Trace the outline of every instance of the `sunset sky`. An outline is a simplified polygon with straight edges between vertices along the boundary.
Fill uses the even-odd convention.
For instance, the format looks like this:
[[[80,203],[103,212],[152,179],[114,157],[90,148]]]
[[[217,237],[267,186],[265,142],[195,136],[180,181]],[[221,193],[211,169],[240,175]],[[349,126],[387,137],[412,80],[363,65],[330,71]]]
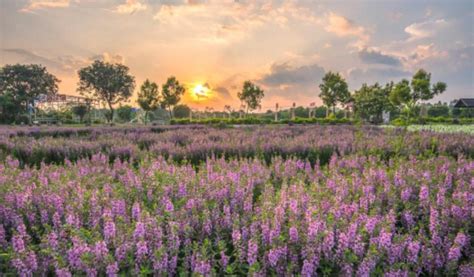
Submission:
[[[312,102],[320,103],[318,84],[326,71],[338,71],[347,79],[351,91],[359,88],[362,83],[385,82],[410,77],[417,68],[424,68],[431,72],[433,81],[445,81],[448,85],[447,91],[434,100],[446,101],[461,97],[474,97],[474,1],[349,1],[334,1],[164,0],[0,0],[0,64],[23,63],[41,63],[61,80],[60,93],[76,94],[77,70],[97,59],[126,64],[136,79],[137,87],[147,78],[161,84],[173,74],[188,87],[184,101],[195,108],[213,107],[221,111],[226,103],[238,109],[239,103],[236,95],[244,80],[253,80],[265,90],[263,109],[273,108],[276,102],[286,107],[294,103],[305,106]],[[199,84],[210,89],[206,95],[195,97],[193,88]]]

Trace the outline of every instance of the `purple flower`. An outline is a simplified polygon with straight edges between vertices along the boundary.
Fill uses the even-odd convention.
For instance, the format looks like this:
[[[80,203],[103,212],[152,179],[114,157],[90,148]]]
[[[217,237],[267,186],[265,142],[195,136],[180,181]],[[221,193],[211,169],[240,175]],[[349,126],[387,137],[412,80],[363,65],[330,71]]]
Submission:
[[[408,245],[408,253],[407,260],[411,263],[416,263],[417,261],[418,254],[420,250],[420,243],[417,241],[411,241]]]
[[[140,218],[141,211],[140,204],[137,202],[135,202],[132,207],[132,217],[133,219],[138,221]]]
[[[298,240],[298,231],[296,227],[292,226],[291,228],[290,226],[289,233],[290,241],[296,243]]]
[[[114,262],[107,265],[106,269],[106,273],[108,277],[113,277],[118,276],[119,269],[118,264],[117,262]]]
[[[422,185],[424,186],[421,186],[419,196],[420,202],[426,204],[429,199],[429,190],[427,186],[426,185]]]
[[[12,242],[13,250],[18,253],[21,253],[25,251],[25,245],[23,239],[21,235],[14,235],[12,239]]]
[[[104,238],[108,241],[109,241],[115,237],[116,233],[115,223],[113,221],[109,220],[105,222],[104,227]]]
[[[315,276],[315,266],[307,259],[305,259],[303,263],[301,274],[301,276],[306,277],[310,277]]]
[[[146,257],[148,254],[148,247],[146,242],[144,241],[139,241],[136,246],[136,253],[137,259],[138,261],[142,261],[146,259]]]
[[[391,232],[386,232],[383,228],[380,233],[378,242],[381,249],[386,249],[386,250],[390,248],[391,244],[392,234]]]
[[[258,247],[257,243],[252,240],[249,240],[248,244],[247,257],[247,263],[248,261],[249,265],[252,265],[257,262],[258,251]]]
[[[139,221],[139,222],[136,223],[135,229],[133,235],[134,239],[137,240],[141,239],[145,237],[146,230],[145,229],[145,225],[144,223]]]
[[[98,243],[97,241],[94,247],[94,251],[93,249],[95,255],[98,260],[104,260],[108,253],[108,249],[106,243],[103,241],[99,241]]]

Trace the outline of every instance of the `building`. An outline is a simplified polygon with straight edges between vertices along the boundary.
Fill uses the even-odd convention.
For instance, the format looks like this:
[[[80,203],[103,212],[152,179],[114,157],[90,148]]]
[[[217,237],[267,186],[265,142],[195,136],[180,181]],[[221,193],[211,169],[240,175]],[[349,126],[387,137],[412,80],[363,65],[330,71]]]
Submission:
[[[454,104],[454,108],[474,108],[474,98],[461,98]]]

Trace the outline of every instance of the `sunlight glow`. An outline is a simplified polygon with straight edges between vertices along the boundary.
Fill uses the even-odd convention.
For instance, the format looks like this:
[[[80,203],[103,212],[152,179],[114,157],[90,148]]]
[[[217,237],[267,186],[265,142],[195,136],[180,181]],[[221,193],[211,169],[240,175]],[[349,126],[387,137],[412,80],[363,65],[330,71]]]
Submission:
[[[208,98],[210,90],[206,85],[198,84],[197,85],[193,87],[193,93],[194,97],[198,100]]]

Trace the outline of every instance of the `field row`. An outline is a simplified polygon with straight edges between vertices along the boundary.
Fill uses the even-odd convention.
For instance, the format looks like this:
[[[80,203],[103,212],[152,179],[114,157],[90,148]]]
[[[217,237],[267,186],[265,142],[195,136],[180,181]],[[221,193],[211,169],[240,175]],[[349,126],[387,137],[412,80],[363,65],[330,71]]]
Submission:
[[[0,169],[0,191],[2,195],[0,237],[2,256],[1,271],[25,274],[87,274],[92,276],[106,274],[174,274],[192,272],[206,276],[228,274],[267,276],[299,274],[304,276],[327,275],[368,275],[405,276],[409,273],[441,276],[456,274],[467,276],[472,273],[473,248],[470,241],[474,231],[474,162],[462,159],[457,161],[444,157],[420,160],[416,158],[391,160],[387,163],[374,157],[354,156],[339,158],[334,156],[326,167],[312,166],[303,160],[275,158],[269,165],[260,160],[209,160],[195,169],[189,165],[177,165],[160,158],[140,163],[139,170],[118,160],[111,165],[107,156],[95,155],[92,159],[62,166],[51,165],[20,170],[18,161],[10,159]]]
[[[67,160],[73,162],[82,158],[88,158],[97,153],[103,153],[112,162],[117,158],[135,163],[148,158],[164,156],[178,162],[186,161],[197,165],[212,156],[229,158],[260,158],[270,163],[271,158],[277,156],[285,158],[294,157],[315,163],[326,164],[333,154],[344,155],[355,153],[367,155],[374,155],[386,160],[392,157],[416,155],[430,156],[445,155],[456,158],[459,156],[474,157],[474,136],[467,134],[440,134],[429,132],[406,132],[400,129],[385,129],[374,127],[334,126],[294,126],[248,127],[225,129],[193,126],[189,127],[147,128],[111,128],[65,129],[61,128],[41,130],[0,130],[0,158],[10,155],[19,160],[22,165],[35,165],[55,163],[60,164]]]

